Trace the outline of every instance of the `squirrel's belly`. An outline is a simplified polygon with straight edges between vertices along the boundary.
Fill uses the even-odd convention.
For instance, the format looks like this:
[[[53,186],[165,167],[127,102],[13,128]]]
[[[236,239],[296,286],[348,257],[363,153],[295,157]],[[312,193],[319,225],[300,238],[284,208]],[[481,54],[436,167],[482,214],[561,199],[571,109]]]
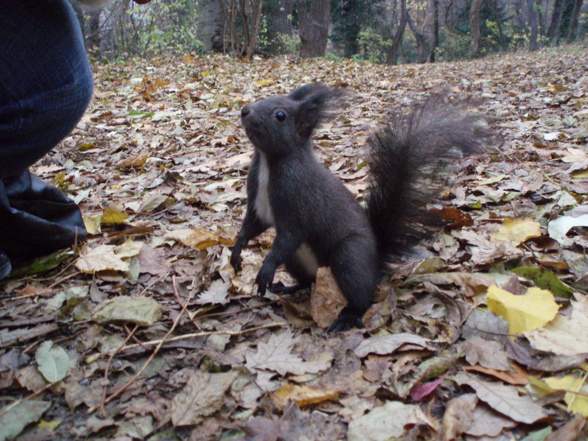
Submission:
[[[296,252],[296,256],[298,260],[302,266],[306,271],[309,277],[315,277],[319,267],[318,260],[316,256],[313,252],[308,244],[305,241],[298,249]]]
[[[274,225],[274,217],[269,200],[268,188],[269,178],[269,170],[266,156],[261,152],[259,152],[260,156],[260,162],[258,172],[258,182],[256,198],[254,202],[254,206],[258,217],[264,222],[272,226]]]

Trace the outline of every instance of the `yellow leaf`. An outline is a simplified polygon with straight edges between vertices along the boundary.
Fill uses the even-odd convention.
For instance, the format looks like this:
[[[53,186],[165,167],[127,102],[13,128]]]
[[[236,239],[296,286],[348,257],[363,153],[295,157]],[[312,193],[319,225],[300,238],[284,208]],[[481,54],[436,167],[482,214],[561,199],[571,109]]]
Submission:
[[[562,390],[567,391],[564,398],[569,410],[575,413],[579,413],[584,417],[588,417],[588,397],[573,392],[580,392],[584,394],[588,393],[588,388],[586,384],[585,379],[574,375],[567,375],[567,376],[560,378],[555,377],[545,378],[544,381],[555,390]]]
[[[39,429],[43,430],[52,431],[56,429],[62,422],[61,420],[49,421],[41,420],[38,425]]]
[[[125,220],[128,216],[128,213],[123,212],[119,210],[112,206],[109,206],[105,208],[101,218],[101,223],[106,225],[125,224]]]
[[[518,219],[507,219],[509,218],[503,220],[503,225],[499,230],[499,231],[492,234],[492,238],[496,241],[502,241],[509,240],[513,245],[517,246],[521,243],[531,238],[539,237],[541,236],[540,225],[538,222],[530,218]]]
[[[526,295],[514,295],[497,287],[495,284],[488,289],[487,296],[488,309],[498,315],[502,316],[509,324],[509,334],[522,335],[523,332],[532,330],[543,326],[555,318],[559,307],[555,301],[554,296],[549,291],[538,288],[529,288]]]

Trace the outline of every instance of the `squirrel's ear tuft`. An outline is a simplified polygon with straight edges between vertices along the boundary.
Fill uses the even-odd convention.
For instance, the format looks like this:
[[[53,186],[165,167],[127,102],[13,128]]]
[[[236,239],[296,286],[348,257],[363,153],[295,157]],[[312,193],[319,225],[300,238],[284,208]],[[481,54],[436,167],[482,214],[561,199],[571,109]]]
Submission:
[[[295,90],[288,96],[288,100],[289,99],[296,101],[300,101],[312,94],[322,89],[328,89],[328,86],[320,82],[313,83],[307,84]]]
[[[303,140],[310,137],[314,129],[324,121],[334,118],[341,106],[343,98],[348,95],[348,91],[344,89],[329,87],[321,83],[315,83],[301,87],[292,93],[289,98],[300,102],[296,115],[296,129]]]

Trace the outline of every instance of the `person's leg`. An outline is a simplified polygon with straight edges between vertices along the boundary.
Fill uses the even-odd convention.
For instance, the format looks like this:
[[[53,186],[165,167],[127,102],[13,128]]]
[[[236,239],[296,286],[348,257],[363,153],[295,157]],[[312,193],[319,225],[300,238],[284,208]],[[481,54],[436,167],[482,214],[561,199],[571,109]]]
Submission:
[[[56,189],[31,176],[26,169],[46,154],[71,132],[82,116],[89,103],[92,92],[92,75],[85,51],[83,40],[75,15],[67,0],[6,0],[0,10],[0,39],[3,47],[0,53],[0,250],[13,259],[25,258],[40,255],[69,246],[85,236],[81,215],[75,204]],[[0,266],[3,260],[0,255]]]

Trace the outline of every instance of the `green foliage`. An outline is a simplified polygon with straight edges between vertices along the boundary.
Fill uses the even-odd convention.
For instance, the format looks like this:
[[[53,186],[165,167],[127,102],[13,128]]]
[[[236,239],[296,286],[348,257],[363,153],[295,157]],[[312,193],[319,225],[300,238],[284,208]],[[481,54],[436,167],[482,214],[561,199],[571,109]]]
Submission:
[[[98,36],[99,46],[93,49],[93,53],[102,58],[116,59],[137,56],[144,57],[171,54],[181,55],[193,51],[199,51],[203,45],[196,36],[196,10],[197,0],[167,0],[155,1],[145,5],[126,7],[129,3],[125,0],[115,0],[109,8],[102,11],[99,19],[101,32]],[[85,21],[91,21],[93,12],[85,13]]]
[[[511,47],[512,33],[512,29],[509,24],[511,18],[508,14],[503,2],[499,0],[484,0],[480,12],[480,34],[479,49],[476,55],[481,56],[502,51],[507,50]],[[443,58],[449,60],[457,58],[465,58],[469,57],[469,46],[471,35],[470,22],[469,18],[471,3],[466,3],[462,7],[448,28],[455,30],[452,34],[448,35],[449,40],[442,43],[444,55],[447,50],[450,55]]]
[[[333,23],[333,28],[330,38],[333,43],[345,57],[350,57],[359,53],[361,45],[360,40],[360,35],[362,31],[375,24],[375,9],[383,0],[333,0],[331,19]]]
[[[442,47],[436,57],[437,61],[449,61],[466,58],[468,57],[470,40],[470,36],[466,34],[458,33],[445,32],[441,34]]]
[[[359,45],[361,53],[363,54],[363,58],[375,63],[384,63],[386,60],[386,56],[387,52],[394,42],[390,39],[385,39],[381,34],[374,32],[372,29],[368,29],[359,33],[358,45]]]
[[[299,52],[301,41],[300,43],[300,38],[297,34],[291,35],[276,31],[272,25],[270,16],[264,15],[262,18],[260,29],[257,41],[257,47],[260,52],[273,55],[282,54],[295,54]]]

